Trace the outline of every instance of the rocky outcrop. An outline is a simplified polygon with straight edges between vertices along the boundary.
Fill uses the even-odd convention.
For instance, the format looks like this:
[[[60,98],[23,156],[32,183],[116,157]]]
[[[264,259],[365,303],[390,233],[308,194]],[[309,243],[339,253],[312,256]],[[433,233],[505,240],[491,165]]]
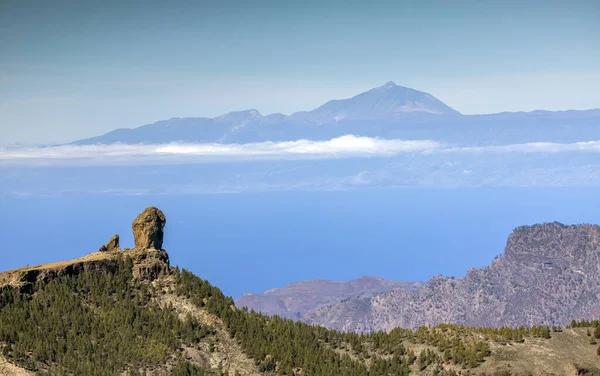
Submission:
[[[117,234],[115,234],[109,241],[106,245],[108,251],[110,252],[117,251],[120,249],[119,240],[119,235]]]
[[[456,280],[440,276],[430,280],[417,292],[411,293],[396,291],[385,293],[369,298],[352,299],[323,308],[304,317],[304,321],[340,330],[366,332],[380,330],[390,330],[397,326],[413,328],[423,325],[436,325],[442,323],[454,323],[489,327],[532,325],[566,325],[573,319],[591,319],[600,317],[600,227],[596,225],[574,225],[568,226],[558,223],[547,223],[538,225],[517,227],[509,237],[504,254],[482,269],[470,269],[465,277]]]
[[[162,249],[164,234],[164,227],[166,223],[166,217],[162,211],[155,207],[147,207],[143,212],[136,217],[132,224],[132,228],[134,237],[135,248],[140,249]]]
[[[169,257],[166,251],[150,248],[152,249],[142,249],[134,248],[132,249],[125,249],[124,254],[132,259],[133,263],[133,277],[139,279],[147,279],[152,280],[163,274],[168,274],[170,270]]]
[[[132,227],[135,245],[135,249],[126,249],[124,253],[131,257],[134,263],[133,273],[135,278],[148,278],[153,279],[161,274],[168,273],[169,269],[169,257],[166,251],[162,250],[166,220],[164,213],[156,207],[147,207],[144,211],[137,216],[132,223]]]
[[[118,257],[130,257],[133,263],[133,277],[139,279],[153,279],[163,274],[168,274],[170,270],[169,257],[166,251],[161,249],[163,242],[166,219],[162,211],[154,207],[148,207],[134,219],[132,225],[136,248],[126,248],[121,252],[119,240],[119,235],[115,235],[95,253],[73,260],[45,264],[8,271],[0,274],[0,292],[5,288],[14,288],[22,292],[31,292],[34,285],[38,282],[46,283],[53,279],[66,275],[78,275],[85,271],[112,272],[116,270]]]
[[[99,252],[115,252],[120,251],[119,239],[119,235],[117,234],[116,234],[109,240],[107,244],[100,247]]]

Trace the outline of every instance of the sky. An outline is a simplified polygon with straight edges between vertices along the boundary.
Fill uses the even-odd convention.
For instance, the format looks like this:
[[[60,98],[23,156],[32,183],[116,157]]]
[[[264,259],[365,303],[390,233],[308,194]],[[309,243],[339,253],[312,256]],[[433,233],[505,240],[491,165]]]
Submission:
[[[174,117],[217,116],[230,111],[255,108],[263,114],[309,110],[331,99],[350,97],[391,80],[400,85],[426,91],[464,114],[518,111],[600,108],[600,2],[595,0],[493,1],[293,1],[129,1],[109,0],[102,2],[3,0],[0,9],[0,143],[53,143],[93,136],[124,127],[130,128]]]
[[[190,270],[235,297],[247,292],[257,293],[296,281],[318,278],[348,280],[364,275],[374,275],[389,279],[409,281],[424,281],[436,275],[461,277],[472,267],[483,267],[504,251],[508,235],[516,226],[555,221],[570,224],[600,222],[600,204],[597,187],[583,188],[564,187],[512,188],[486,188],[468,189],[376,189],[324,192],[308,192],[304,191],[209,195],[97,195],[92,199],[74,194],[45,198],[9,198],[2,201],[7,215],[0,216],[0,233],[4,249],[18,249],[18,252],[3,252],[0,262],[0,270],[79,257],[101,246],[114,234],[119,234],[122,247],[132,247],[131,220],[147,206],[153,205],[161,209],[167,217],[164,247],[169,254],[171,264]]]

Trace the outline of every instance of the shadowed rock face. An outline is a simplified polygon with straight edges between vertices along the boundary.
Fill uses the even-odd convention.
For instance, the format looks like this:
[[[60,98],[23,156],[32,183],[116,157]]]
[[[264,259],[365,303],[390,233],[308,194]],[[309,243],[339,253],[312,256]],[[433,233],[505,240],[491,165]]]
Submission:
[[[101,252],[115,252],[120,250],[119,237],[118,233],[112,237],[111,238],[106,245],[101,246],[99,250]]]
[[[166,217],[162,211],[155,207],[149,207],[136,217],[132,224],[133,235],[134,235],[135,248],[140,249],[162,249],[164,234],[164,227],[166,223]]]
[[[111,238],[106,245],[107,250],[110,252],[111,252],[119,250],[120,245],[119,244],[119,235],[117,234],[112,237]]]

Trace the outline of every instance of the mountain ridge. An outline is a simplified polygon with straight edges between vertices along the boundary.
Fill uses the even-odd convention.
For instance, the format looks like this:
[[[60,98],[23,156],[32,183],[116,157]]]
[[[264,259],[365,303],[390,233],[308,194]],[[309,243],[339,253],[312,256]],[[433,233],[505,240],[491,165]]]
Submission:
[[[288,115],[277,113],[263,115],[256,109],[233,111],[213,118],[205,117],[172,118],[133,128],[120,128],[102,135],[74,141],[73,145],[111,144],[115,143],[136,144],[155,144],[176,142],[187,143],[250,143],[270,141],[326,140],[351,134],[356,136],[404,139],[424,139],[463,144],[500,144],[544,141],[558,142],[588,141],[600,138],[600,109],[586,110],[511,112],[492,114],[462,115],[429,93],[400,86],[391,81],[383,85],[358,94],[350,98],[331,100],[312,110],[295,112]]]
[[[600,316],[600,226],[588,224],[576,225],[565,225],[557,222],[517,227],[508,237],[505,252],[485,267],[480,269],[471,268],[464,277],[457,279],[440,276],[435,277],[425,283],[421,289],[413,293],[393,291],[366,298],[351,299],[325,307],[304,316],[303,321],[336,329],[363,332],[390,330],[397,326],[413,328],[445,322],[468,325],[492,327],[530,325],[534,322],[546,325],[566,325],[573,317],[586,318]]]
[[[133,131],[159,127],[174,127],[188,128],[192,122],[195,127],[211,126],[213,130],[203,133],[197,133],[189,135],[198,141],[206,142],[210,140],[218,142],[223,141],[229,136],[238,132],[245,127],[269,126],[275,124],[287,125],[292,124],[316,125],[336,123],[340,120],[360,120],[390,118],[398,116],[412,116],[416,114],[448,114],[461,115],[428,93],[397,85],[391,81],[383,85],[361,93],[350,98],[330,100],[317,108],[309,111],[300,111],[287,115],[276,113],[263,116],[257,109],[249,109],[230,112],[213,118],[203,117],[172,118],[134,128],[119,128],[103,135],[76,141],[72,144],[110,143],[117,142],[119,136],[124,136]],[[163,136],[170,133],[162,129]],[[218,131],[222,136],[211,132]]]

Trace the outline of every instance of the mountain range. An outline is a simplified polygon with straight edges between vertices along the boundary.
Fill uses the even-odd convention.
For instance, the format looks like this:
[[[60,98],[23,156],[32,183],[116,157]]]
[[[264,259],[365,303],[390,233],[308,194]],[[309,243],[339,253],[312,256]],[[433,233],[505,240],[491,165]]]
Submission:
[[[77,145],[122,143],[129,144],[158,144],[175,142],[188,143],[248,143],[269,141],[314,140],[326,140],[350,134],[357,136],[376,137],[391,139],[428,139],[466,145],[478,145],[535,142],[573,142],[600,139],[600,109],[581,111],[540,111],[490,114],[486,115],[462,115],[430,94],[390,82],[347,99],[331,100],[314,110],[297,112],[289,115],[279,113],[263,116],[255,109],[233,112],[214,118],[198,117],[168,119],[131,129],[121,128],[102,135],[72,142]]]
[[[314,282],[301,282],[260,295],[242,296],[237,303],[259,311],[282,314],[292,318],[338,330],[359,332],[388,331],[396,327],[417,328],[421,326],[451,323],[478,326],[494,327],[542,324],[547,325],[566,325],[574,318],[588,318],[600,316],[600,227],[596,225],[565,225],[558,223],[546,223],[530,226],[517,227],[509,236],[504,253],[483,269],[470,269],[464,277],[459,279],[437,276],[423,284],[397,286],[378,279],[379,286],[391,286],[388,291],[362,296],[353,296],[347,293],[339,293],[333,297],[328,291],[320,295],[316,289],[312,294],[298,294],[296,286],[311,286]],[[295,316],[286,313],[288,306],[306,309]]]

